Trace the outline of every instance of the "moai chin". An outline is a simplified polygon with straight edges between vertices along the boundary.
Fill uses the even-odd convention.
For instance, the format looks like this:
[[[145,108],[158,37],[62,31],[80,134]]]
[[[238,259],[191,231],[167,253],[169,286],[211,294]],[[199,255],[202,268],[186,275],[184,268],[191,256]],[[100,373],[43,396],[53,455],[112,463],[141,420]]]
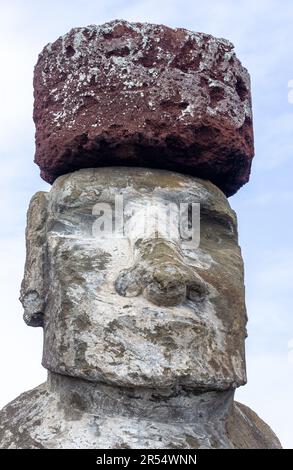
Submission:
[[[246,382],[245,357],[246,318],[243,266],[238,240],[236,215],[226,198],[247,181],[253,152],[251,106],[248,74],[235,56],[230,42],[180,29],[115,21],[101,26],[76,29],[45,48],[40,56],[35,73],[36,159],[46,180],[54,182],[50,193],[39,192],[31,199],[27,222],[27,255],[21,296],[26,324],[44,329],[43,365],[48,371],[48,382],[10,402],[0,413],[0,448],[280,448],[280,443],[268,426],[250,409],[234,401],[234,390]],[[182,237],[180,206],[184,206],[189,233],[193,222],[192,207],[200,207],[200,237],[197,245]],[[164,220],[169,221],[168,230],[164,230]],[[117,196],[122,203],[117,210]]]

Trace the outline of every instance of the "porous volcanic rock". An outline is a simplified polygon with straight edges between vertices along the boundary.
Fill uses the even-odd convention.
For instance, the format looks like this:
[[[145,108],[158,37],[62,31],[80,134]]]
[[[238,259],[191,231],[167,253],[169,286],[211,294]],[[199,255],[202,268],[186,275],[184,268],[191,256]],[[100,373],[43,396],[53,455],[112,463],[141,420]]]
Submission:
[[[161,168],[178,171],[210,180],[228,195],[232,195],[248,181],[253,153],[253,137],[250,86],[249,74],[236,57],[232,44],[224,39],[217,39],[210,35],[158,25],[113,21],[100,26],[91,26],[73,29],[55,42],[46,46],[40,55],[35,69],[34,82],[35,97],[34,116],[36,127],[36,150],[35,161],[40,167],[42,177],[51,184],[58,176],[81,168],[117,165]]]

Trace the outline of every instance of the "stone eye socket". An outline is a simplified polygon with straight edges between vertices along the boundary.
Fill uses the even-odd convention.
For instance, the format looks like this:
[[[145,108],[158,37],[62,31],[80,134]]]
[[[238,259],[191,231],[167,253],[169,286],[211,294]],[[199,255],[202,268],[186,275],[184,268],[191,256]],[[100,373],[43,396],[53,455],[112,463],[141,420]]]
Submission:
[[[201,225],[204,227],[210,227],[217,230],[222,231],[226,231],[229,235],[229,233],[233,235],[235,232],[235,227],[230,217],[223,214],[223,216],[201,212]]]
[[[225,219],[210,217],[201,217],[200,238],[200,243],[212,243],[216,245],[220,245],[225,242],[229,242],[234,243],[236,234],[235,229],[233,225],[229,220]]]
[[[60,221],[52,221],[49,225],[49,232],[61,234],[69,234],[73,233],[73,227],[67,223]]]
[[[85,212],[81,213],[77,212],[73,214],[60,215],[60,219],[53,219],[49,222],[48,229],[49,232],[58,234],[63,235],[67,235],[82,234],[88,237],[93,237],[93,225],[96,219],[95,216],[90,213]]]

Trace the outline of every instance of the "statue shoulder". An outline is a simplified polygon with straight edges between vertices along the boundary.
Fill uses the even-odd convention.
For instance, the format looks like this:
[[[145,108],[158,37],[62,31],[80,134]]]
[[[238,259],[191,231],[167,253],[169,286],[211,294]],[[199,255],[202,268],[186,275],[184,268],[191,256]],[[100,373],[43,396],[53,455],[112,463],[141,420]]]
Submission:
[[[34,389],[23,393],[18,397],[3,408],[0,412],[0,449],[21,449],[28,448],[30,449],[42,447],[33,436],[31,432],[37,424],[42,410],[46,405],[49,398],[45,384],[42,384]]]
[[[280,441],[270,427],[252,410],[247,406],[238,402],[234,402],[233,407],[227,422],[227,433],[232,444],[235,448],[258,449],[281,449],[282,447]]]

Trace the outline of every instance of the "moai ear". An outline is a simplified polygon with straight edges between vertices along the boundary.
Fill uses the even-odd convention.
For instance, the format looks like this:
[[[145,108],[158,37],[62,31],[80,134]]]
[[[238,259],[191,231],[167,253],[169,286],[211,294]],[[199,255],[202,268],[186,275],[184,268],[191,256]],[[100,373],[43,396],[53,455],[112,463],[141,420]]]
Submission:
[[[24,309],[24,321],[30,326],[36,327],[43,326],[43,319],[45,303],[44,271],[46,251],[46,230],[48,193],[44,192],[38,192],[31,199],[27,215],[26,240],[26,258],[24,276],[21,287],[20,300]]]

